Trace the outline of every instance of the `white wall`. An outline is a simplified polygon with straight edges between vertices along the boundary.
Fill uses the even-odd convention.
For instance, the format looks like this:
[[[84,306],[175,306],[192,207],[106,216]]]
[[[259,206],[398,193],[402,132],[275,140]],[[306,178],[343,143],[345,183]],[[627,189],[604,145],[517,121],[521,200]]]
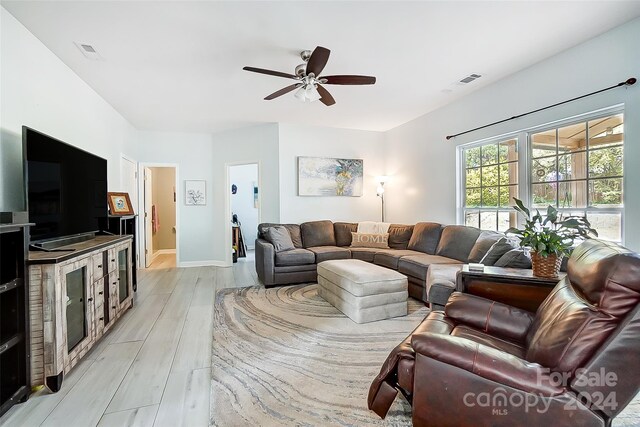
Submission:
[[[223,244],[216,243],[216,256],[224,260],[226,264],[230,264],[232,255],[231,248],[231,183],[227,174],[228,169],[235,164],[259,163],[259,171],[260,191],[259,195],[260,205],[260,215],[259,222],[280,222],[280,204],[278,141],[278,124],[265,124],[256,126],[214,134],[213,139],[216,154],[213,160],[212,166],[215,172],[216,190],[216,199],[221,202],[216,210],[214,220],[217,236],[224,235]]]
[[[230,196],[231,200],[231,212],[237,215],[240,222],[245,243],[248,249],[253,249],[255,246],[255,240],[257,236],[257,229],[259,218],[259,210],[254,203],[254,185],[258,186],[258,164],[248,164],[244,165],[231,166],[229,174],[231,183],[237,185],[237,193]]]
[[[640,36],[640,18],[626,24],[482,89],[454,103],[425,115],[386,133],[385,139],[387,170],[392,177],[385,195],[389,208],[387,212],[389,220],[396,222],[410,222],[430,220],[453,224],[456,220],[456,146],[462,144],[515,131],[623,103],[625,104],[625,224],[626,246],[640,251],[640,222],[637,215],[640,210],[640,188],[633,183],[640,182],[640,83],[625,89],[617,89],[446,141],[445,136],[499,120],[613,85],[630,77],[640,77],[640,50],[636,47]]]
[[[176,222],[177,226],[177,262],[210,262],[215,259],[213,249],[215,236],[213,230],[212,220],[215,203],[211,184],[213,180],[213,173],[211,165],[214,154],[210,135],[206,134],[140,131],[139,136],[139,145],[140,161],[149,163],[153,166],[166,165],[175,166],[178,183],[176,190],[177,208]],[[203,206],[186,206],[184,202],[184,180],[203,179],[207,181],[207,204]]]
[[[260,163],[261,199],[262,221],[279,222],[278,185],[278,128],[276,124],[266,124],[212,135],[208,134],[139,131],[139,148],[141,161],[153,164],[176,164],[179,183],[177,190],[177,216],[178,238],[177,247],[178,263],[183,266],[202,265],[231,265],[230,194],[230,184],[227,185],[226,169],[229,164],[256,162]],[[187,206],[184,202],[184,181],[189,179],[201,179],[206,180],[207,201],[205,206]]]
[[[137,132],[123,117],[49,50],[32,34],[1,6],[0,8],[0,167],[0,211],[24,210],[24,188],[23,184],[21,127],[25,125],[102,157],[108,160],[108,191],[120,191],[120,159],[121,153],[137,158],[135,143]]]
[[[384,163],[384,133],[376,132],[286,124],[281,123],[279,127],[280,131],[280,218],[283,223],[298,223],[306,221],[326,219],[337,221],[349,221],[353,222],[369,220],[376,221],[381,220],[381,200],[376,194],[377,183],[375,177],[386,174]],[[320,197],[298,196],[297,181],[297,159],[300,156],[347,158],[363,159],[364,174],[363,197]]]

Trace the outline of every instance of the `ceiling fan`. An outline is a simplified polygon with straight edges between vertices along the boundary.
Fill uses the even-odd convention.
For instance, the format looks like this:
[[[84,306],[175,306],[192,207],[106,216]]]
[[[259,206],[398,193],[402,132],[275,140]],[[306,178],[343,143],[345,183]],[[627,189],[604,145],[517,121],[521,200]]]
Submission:
[[[308,50],[302,51],[300,55],[302,59],[305,63],[298,65],[295,70],[295,74],[293,74],[246,66],[242,70],[297,80],[296,83],[279,90],[271,94],[264,98],[266,100],[272,100],[297,89],[295,96],[302,101],[312,102],[318,100],[327,106],[335,104],[335,101],[331,94],[321,85],[325,84],[346,85],[368,85],[376,83],[376,78],[371,76],[345,75],[321,76],[320,74],[327,63],[330,54],[330,50],[318,45],[312,52]]]

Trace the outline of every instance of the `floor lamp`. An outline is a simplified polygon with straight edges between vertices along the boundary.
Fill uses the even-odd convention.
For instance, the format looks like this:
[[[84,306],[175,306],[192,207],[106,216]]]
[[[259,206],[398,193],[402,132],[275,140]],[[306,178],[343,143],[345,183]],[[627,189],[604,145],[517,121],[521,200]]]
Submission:
[[[381,199],[381,218],[382,222],[385,222],[384,195],[385,190],[384,187],[385,183],[389,180],[387,176],[378,176],[377,179],[379,184],[377,188],[377,194]]]

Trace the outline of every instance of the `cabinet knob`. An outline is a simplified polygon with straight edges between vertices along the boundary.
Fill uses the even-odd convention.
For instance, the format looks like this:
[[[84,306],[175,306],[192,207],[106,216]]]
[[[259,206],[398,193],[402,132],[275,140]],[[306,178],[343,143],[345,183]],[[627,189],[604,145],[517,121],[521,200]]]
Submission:
[[[100,322],[101,321],[105,319],[102,317],[99,318]]]
[[[101,264],[96,267],[101,269],[102,268],[102,264]]]
[[[116,309],[116,306],[112,306],[112,309]]]
[[[115,262],[115,259],[111,259],[111,262]]]
[[[93,301],[93,298],[88,298],[87,301],[89,302]]]
[[[114,285],[118,282],[114,282],[111,284],[115,284]]]
[[[103,295],[103,291],[101,291],[97,294],[102,295]]]

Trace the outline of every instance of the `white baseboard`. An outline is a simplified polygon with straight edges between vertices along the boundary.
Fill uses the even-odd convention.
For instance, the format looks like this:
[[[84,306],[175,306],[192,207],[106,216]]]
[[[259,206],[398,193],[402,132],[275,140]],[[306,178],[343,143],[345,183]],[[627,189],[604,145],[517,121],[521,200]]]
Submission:
[[[211,260],[204,260],[202,261],[184,261],[179,263],[179,267],[202,267],[206,266],[223,267],[231,267],[231,265],[223,261]]]

